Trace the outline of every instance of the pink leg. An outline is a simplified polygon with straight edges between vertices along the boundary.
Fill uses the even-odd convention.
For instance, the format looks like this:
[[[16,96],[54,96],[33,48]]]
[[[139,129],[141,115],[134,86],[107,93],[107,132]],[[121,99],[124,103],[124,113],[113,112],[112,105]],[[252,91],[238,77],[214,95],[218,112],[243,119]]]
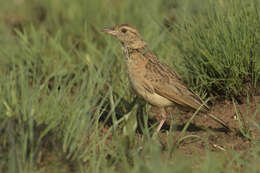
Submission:
[[[159,126],[157,128],[156,132],[158,133],[166,120],[166,112],[164,108],[160,108],[160,112],[161,120]]]

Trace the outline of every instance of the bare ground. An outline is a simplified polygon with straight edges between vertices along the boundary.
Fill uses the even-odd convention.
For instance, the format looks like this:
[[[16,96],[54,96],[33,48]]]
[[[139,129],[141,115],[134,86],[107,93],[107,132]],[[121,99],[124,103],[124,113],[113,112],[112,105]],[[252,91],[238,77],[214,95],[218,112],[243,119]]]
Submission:
[[[237,151],[249,149],[253,144],[251,141],[252,138],[255,141],[260,141],[260,129],[257,129],[255,123],[259,125],[260,123],[260,96],[256,96],[248,101],[245,98],[244,103],[240,104],[235,104],[231,101],[226,101],[215,105],[211,107],[211,113],[215,115],[225,121],[232,130],[232,132],[227,132],[222,126],[211,119],[204,114],[198,114],[192,122],[187,130],[184,135],[195,135],[200,137],[205,140],[203,140],[196,138],[188,138],[184,140],[180,143],[179,148],[185,153],[189,154],[206,151],[206,149],[224,151],[229,148],[233,149]],[[192,115],[192,112],[178,112],[174,111],[175,114],[173,122],[175,131],[175,137],[177,141],[181,132],[185,124],[189,120]],[[162,140],[166,141],[167,133],[165,133],[169,128],[170,121],[168,121],[167,125],[165,125],[162,131],[161,136]],[[151,109],[151,115],[153,116],[158,113],[155,109]],[[241,133],[243,130],[245,134]],[[172,116],[174,113],[171,113]],[[168,109],[168,113],[170,112]]]

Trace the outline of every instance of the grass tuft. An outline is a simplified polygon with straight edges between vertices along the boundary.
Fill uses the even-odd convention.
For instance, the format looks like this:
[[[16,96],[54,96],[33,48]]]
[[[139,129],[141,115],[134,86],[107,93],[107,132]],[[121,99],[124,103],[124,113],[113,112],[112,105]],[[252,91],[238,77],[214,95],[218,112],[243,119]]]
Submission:
[[[137,100],[130,91],[120,46],[114,39],[101,32],[104,27],[122,23],[129,23],[136,26],[152,50],[166,63],[175,68],[189,85],[201,95],[211,99],[212,96],[224,99],[236,98],[238,100],[243,96],[255,93],[259,90],[260,68],[259,35],[259,0],[234,0],[228,1],[200,0],[196,2],[175,0],[166,2],[154,0],[133,1],[105,0],[88,1],[50,0],[43,1],[31,0],[12,0],[7,3],[1,3],[0,12],[0,129],[0,171],[5,172],[99,172],[172,172],[258,172],[260,159],[257,135],[260,130],[258,119],[259,105],[253,114],[250,122],[254,128],[254,133],[249,133],[240,123],[240,131],[251,140],[249,148],[238,150],[230,147],[224,152],[210,152],[208,139],[188,131],[187,127],[196,115],[194,114],[181,133],[181,138],[176,139],[175,129],[171,126],[169,132],[162,134],[161,142],[151,138],[150,134],[153,128],[148,119],[148,106]],[[194,151],[182,143],[194,137],[201,139],[200,150]]]

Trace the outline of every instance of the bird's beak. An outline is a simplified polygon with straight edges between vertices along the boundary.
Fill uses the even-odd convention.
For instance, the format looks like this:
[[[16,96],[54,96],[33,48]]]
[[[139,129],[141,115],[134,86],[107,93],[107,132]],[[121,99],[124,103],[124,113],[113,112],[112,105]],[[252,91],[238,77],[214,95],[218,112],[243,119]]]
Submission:
[[[116,36],[117,33],[118,32],[113,29],[115,28],[107,28],[103,29],[103,32],[105,32],[114,36]]]

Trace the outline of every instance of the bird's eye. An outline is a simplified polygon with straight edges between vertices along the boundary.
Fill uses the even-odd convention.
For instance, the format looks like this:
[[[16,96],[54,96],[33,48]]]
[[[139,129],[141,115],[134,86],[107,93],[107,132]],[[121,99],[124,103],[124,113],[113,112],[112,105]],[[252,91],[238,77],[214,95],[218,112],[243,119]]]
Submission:
[[[121,31],[122,33],[126,33],[128,31],[124,28],[122,28]]]

